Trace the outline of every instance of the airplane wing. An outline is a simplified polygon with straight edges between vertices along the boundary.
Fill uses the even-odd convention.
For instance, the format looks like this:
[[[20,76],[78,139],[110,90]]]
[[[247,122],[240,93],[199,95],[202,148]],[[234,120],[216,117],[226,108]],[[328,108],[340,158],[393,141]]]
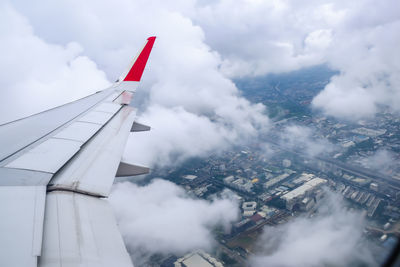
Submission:
[[[156,38],[150,37],[125,73],[109,88],[87,97],[23,119],[0,125],[0,266],[133,266],[118,229],[113,213],[106,199],[116,176],[128,176],[148,173],[147,168],[123,162],[121,158],[130,132],[150,130],[148,126],[135,122],[136,110],[129,105],[137,85],[140,80]]]

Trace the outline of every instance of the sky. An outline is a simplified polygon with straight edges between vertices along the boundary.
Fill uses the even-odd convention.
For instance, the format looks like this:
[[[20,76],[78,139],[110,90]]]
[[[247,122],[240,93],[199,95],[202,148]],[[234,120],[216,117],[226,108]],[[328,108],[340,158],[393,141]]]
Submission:
[[[372,118],[383,108],[398,113],[400,108],[400,3],[394,0],[373,1],[369,0],[348,1],[242,0],[186,0],[164,1],[159,0],[71,1],[40,0],[36,1],[2,0],[0,6],[0,123],[26,116],[85,96],[105,88],[118,78],[147,37],[155,35],[157,39],[137,93],[140,121],[153,127],[149,133],[138,133],[130,136],[124,158],[130,161],[151,166],[175,166],[192,156],[204,156],[256,137],[269,129],[268,107],[246,100],[232,81],[236,78],[250,78],[271,73],[281,73],[324,64],[339,72],[312,101],[312,108],[326,115],[349,121]],[[311,130],[294,125],[288,127],[283,134],[283,140],[292,141],[299,138],[311,155],[330,145],[321,140],[310,140]],[[171,190],[171,200],[197,207],[200,212],[203,204],[225,213],[225,205],[236,206],[232,200],[224,199],[210,203],[196,202],[171,185],[162,184]],[[118,186],[114,191],[122,198],[127,191],[157,190],[158,181],[144,188],[133,185]],[[204,223],[214,225],[222,222],[218,217]],[[212,245],[211,241],[202,243],[200,236],[193,244]],[[122,232],[126,238],[131,234],[128,224]],[[157,205],[157,199],[150,199],[151,204]]]

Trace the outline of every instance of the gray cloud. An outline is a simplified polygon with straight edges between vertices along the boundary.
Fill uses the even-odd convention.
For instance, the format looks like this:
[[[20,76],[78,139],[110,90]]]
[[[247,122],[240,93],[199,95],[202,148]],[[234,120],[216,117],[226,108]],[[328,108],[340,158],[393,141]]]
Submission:
[[[377,171],[382,172],[384,173],[385,171],[393,169],[397,164],[398,166],[398,160],[396,160],[396,154],[390,151],[383,149],[379,149],[381,150],[378,150],[372,155],[368,157],[363,158],[361,162],[362,165],[367,168],[370,168]]]
[[[202,6],[195,11],[194,21],[204,29],[207,42],[222,55],[221,71],[232,77],[260,75],[273,72],[286,72],[313,65],[324,63],[340,71],[313,101],[313,106],[327,114],[349,120],[371,117],[383,106],[388,107],[393,111],[398,112],[400,108],[399,64],[400,55],[397,48],[399,42],[400,12],[399,3],[394,0],[382,1],[378,4],[370,0],[355,1],[310,1],[306,2],[290,1],[218,1]]]
[[[222,71],[231,77],[261,75],[268,73],[286,72],[321,63],[325,61],[324,53],[329,46],[332,34],[331,27],[337,24],[343,15],[341,10],[337,10],[329,1],[311,1],[299,3],[295,1],[229,1],[216,1],[198,8],[194,16],[194,21],[204,29],[206,36],[206,41],[221,54],[223,61],[221,67]]]
[[[295,149],[299,151],[305,152],[308,156],[314,156],[319,155],[325,153],[329,153],[335,150],[335,145],[331,143],[323,137],[319,136],[310,128],[305,126],[296,125],[292,124],[285,127],[280,135],[280,145],[287,148],[291,149]]]
[[[140,257],[149,253],[184,253],[198,248],[209,249],[214,245],[211,229],[219,225],[228,227],[230,222],[236,220],[239,212],[237,203],[228,198],[216,199],[210,202],[192,198],[181,188],[170,182],[162,180],[153,180],[148,186],[138,186],[129,182],[119,183],[114,186],[110,199],[118,221],[119,226],[129,250],[132,254],[135,261],[141,261]]]
[[[371,254],[372,245],[367,242],[362,236],[364,221],[364,215],[356,211],[352,211],[345,207],[343,200],[340,196],[330,192],[320,205],[318,213],[311,218],[299,217],[281,226],[265,228],[264,232],[259,241],[259,251],[251,259],[252,266],[308,266],[357,266],[357,264],[365,264],[361,266],[378,266]]]
[[[340,74],[334,77],[321,93],[313,101],[313,105],[330,115],[350,120],[355,120],[367,117],[372,117],[384,106],[397,113],[400,109],[400,82],[399,78],[400,70],[399,60],[400,56],[396,48],[400,38],[397,33],[400,29],[400,12],[393,21],[384,19],[387,15],[391,18],[390,5],[378,5],[373,12],[364,6],[359,8],[365,13],[357,13],[348,19],[343,26],[342,31],[337,33],[337,37],[334,43],[335,49],[331,50],[328,56],[330,62],[333,67],[340,70]],[[381,16],[378,18],[365,19],[366,14],[372,14]],[[393,6],[399,5],[393,2]]]
[[[195,40],[184,40],[180,37],[169,39],[161,37],[157,47],[158,51],[155,55],[153,71],[156,81],[150,88],[148,99],[148,107],[141,115],[141,119],[153,127],[154,131],[147,136],[139,137],[138,135],[130,140],[126,156],[129,160],[161,165],[178,163],[190,156],[202,156],[213,151],[225,149],[229,144],[242,142],[257,135],[259,131],[268,128],[269,120],[265,114],[265,107],[260,104],[255,105],[240,96],[238,90],[233,83],[222,75],[218,69],[219,57],[202,42],[202,36],[198,35]],[[190,29],[197,31],[197,27],[187,24]],[[129,151],[138,151],[138,153],[129,153]],[[147,159],[143,159],[141,155],[146,155]],[[168,157],[175,154],[179,157]]]

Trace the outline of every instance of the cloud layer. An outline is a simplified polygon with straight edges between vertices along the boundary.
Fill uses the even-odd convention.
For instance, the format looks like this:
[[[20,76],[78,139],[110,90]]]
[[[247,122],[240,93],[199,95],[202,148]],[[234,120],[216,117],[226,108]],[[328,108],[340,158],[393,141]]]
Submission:
[[[236,220],[239,212],[237,203],[229,199],[216,199],[211,202],[191,198],[183,189],[170,182],[156,179],[146,186],[138,186],[128,182],[116,184],[110,197],[110,201],[113,206],[120,228],[129,250],[133,255],[134,259],[140,261],[140,256],[147,253],[184,253],[198,248],[209,249],[213,246],[212,228],[219,225],[227,227],[231,221]]]
[[[350,1],[310,1],[304,4],[289,0],[263,1],[240,0],[204,1],[176,1],[167,3],[158,0],[105,2],[51,1],[42,0],[39,4],[16,1],[2,3],[2,57],[0,81],[3,99],[16,99],[11,106],[4,100],[4,108],[18,110],[21,116],[69,101],[104,87],[118,76],[148,35],[158,35],[158,38],[142,84],[143,116],[152,127],[167,134],[156,133],[130,141],[128,159],[154,165],[170,164],[193,155],[204,155],[213,150],[222,150],[226,145],[250,138],[254,138],[259,130],[268,128],[268,119],[264,114],[265,106],[251,104],[241,96],[234,84],[227,78],[259,75],[295,70],[303,67],[325,63],[340,72],[313,101],[313,106],[327,114],[350,120],[373,116],[383,106],[395,111],[400,109],[399,54],[397,50],[400,12],[396,1],[388,0],[378,4],[370,0]],[[170,126],[160,118],[164,116],[176,117]],[[18,97],[22,93],[34,100],[28,104]],[[184,124],[189,116],[195,133]],[[3,121],[12,118],[4,115]],[[141,149],[146,146],[154,149]],[[194,144],[194,149],[187,149]]]
[[[17,2],[11,8],[16,13],[21,12],[26,19],[43,39],[42,41],[46,46],[43,53],[50,54],[48,46],[61,46],[68,42],[74,41],[66,50],[71,46],[80,51],[74,53],[66,60],[65,65],[74,67],[74,63],[83,61],[77,54],[83,50],[88,57],[86,61],[94,60],[106,73],[109,79],[115,79],[149,34],[158,36],[141,88],[147,88],[139,93],[145,103],[141,113],[142,121],[152,126],[156,130],[145,137],[139,136],[130,140],[125,157],[131,161],[153,165],[177,164],[186,158],[192,156],[202,156],[209,152],[222,149],[232,143],[237,143],[256,136],[259,131],[268,127],[268,118],[265,114],[265,106],[258,104],[252,104],[241,96],[235,85],[220,72],[221,57],[204,42],[204,31],[187,16],[194,7],[194,3],[185,4],[178,2],[171,6],[159,1],[153,1],[149,4],[141,1],[127,2],[121,0],[117,13],[105,2],[92,2],[92,5],[67,1],[58,3],[46,2],[47,8],[55,12],[45,12],[36,5]],[[101,83],[105,75],[94,66],[92,75],[82,75],[92,84]],[[66,77],[54,77],[57,82],[72,86]],[[65,19],[55,21],[58,27],[47,27],[47,22],[54,21],[56,17]],[[63,98],[61,94],[48,97]],[[32,59],[32,64],[40,59]],[[101,79],[94,74],[103,75]],[[81,82],[80,87],[88,84]],[[78,84],[79,79],[73,78]]]
[[[398,167],[398,158],[399,156],[392,152],[384,149],[379,149],[372,155],[368,157],[363,158],[360,163],[365,167],[368,168],[384,173],[388,171],[389,170],[393,170],[397,165]]]
[[[83,49],[77,42],[69,42],[61,45],[48,43],[34,33],[33,29],[25,17],[18,13],[12,6],[1,2],[0,7],[0,49],[1,53],[0,74],[0,88],[1,92],[0,109],[1,114],[0,124],[12,120],[33,114],[83,97],[109,85],[104,72],[100,71],[95,63],[86,56],[82,55]]]
[[[328,59],[333,67],[340,70],[340,74],[334,77],[321,93],[313,101],[313,105],[330,115],[350,120],[371,117],[383,107],[395,112],[400,111],[400,62],[399,64],[400,54],[397,48],[400,38],[397,33],[400,29],[400,12],[395,13],[390,8],[399,8],[398,3],[387,1],[376,6],[371,2],[369,6],[360,6],[358,10],[351,10],[332,45],[336,49],[332,49],[328,55]],[[375,14],[371,17],[366,19],[366,14]]]
[[[281,226],[266,228],[259,241],[260,251],[250,259],[253,266],[277,266],[286,267],[297,266],[301,267],[322,266],[357,266],[361,264],[363,266],[378,266],[371,254],[371,245],[362,236],[364,218],[362,214],[358,212],[348,210],[344,205],[343,201],[340,196],[329,193],[326,199],[319,205],[319,212],[316,216],[309,218],[297,218]]]
[[[335,146],[323,137],[319,137],[311,128],[303,126],[293,124],[285,127],[281,133],[279,142],[281,146],[285,148],[292,149],[303,152],[309,156],[316,156],[325,153],[329,153],[335,150]]]
[[[393,111],[398,112],[400,108],[400,83],[400,55],[398,51],[400,19],[400,4],[394,0],[381,1],[378,5],[372,0],[346,1],[313,1],[301,2],[288,0],[284,1],[242,1],[224,0],[201,5],[193,16],[195,22],[204,29],[207,42],[222,55],[221,70],[231,77],[261,75],[268,73],[286,72],[317,64],[325,63],[340,72],[313,101],[313,106],[327,114],[348,120],[354,120],[371,117],[383,107],[388,107]]]

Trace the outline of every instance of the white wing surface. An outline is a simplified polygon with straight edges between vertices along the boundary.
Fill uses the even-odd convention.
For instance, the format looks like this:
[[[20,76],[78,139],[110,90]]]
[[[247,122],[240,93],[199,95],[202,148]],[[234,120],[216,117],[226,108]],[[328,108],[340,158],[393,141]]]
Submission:
[[[136,110],[129,106],[137,84],[140,80],[154,43],[156,37],[150,37],[129,68],[121,78],[109,88],[82,99],[32,116],[5,124],[0,126],[0,261],[1,266],[132,266],[112,211],[106,199],[116,176],[126,176],[146,173],[149,169],[120,161],[130,132],[148,130],[148,127],[135,122]]]

